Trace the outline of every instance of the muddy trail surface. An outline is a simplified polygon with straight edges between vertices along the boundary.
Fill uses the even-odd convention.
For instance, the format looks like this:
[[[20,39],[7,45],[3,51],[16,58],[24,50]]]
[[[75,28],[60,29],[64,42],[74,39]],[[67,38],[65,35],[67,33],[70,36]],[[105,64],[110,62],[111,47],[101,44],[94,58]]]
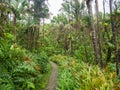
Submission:
[[[52,70],[49,80],[48,85],[46,89],[47,90],[56,90],[57,84],[57,80],[58,72],[58,68],[57,64],[56,64],[52,62],[50,62],[52,66]]]

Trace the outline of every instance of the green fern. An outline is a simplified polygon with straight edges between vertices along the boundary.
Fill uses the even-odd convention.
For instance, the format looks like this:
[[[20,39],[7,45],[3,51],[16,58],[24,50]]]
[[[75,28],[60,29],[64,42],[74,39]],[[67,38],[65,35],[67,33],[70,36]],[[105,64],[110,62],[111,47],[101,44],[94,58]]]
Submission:
[[[0,74],[0,90],[14,90],[14,85],[12,81],[11,76],[7,73],[4,73]]]

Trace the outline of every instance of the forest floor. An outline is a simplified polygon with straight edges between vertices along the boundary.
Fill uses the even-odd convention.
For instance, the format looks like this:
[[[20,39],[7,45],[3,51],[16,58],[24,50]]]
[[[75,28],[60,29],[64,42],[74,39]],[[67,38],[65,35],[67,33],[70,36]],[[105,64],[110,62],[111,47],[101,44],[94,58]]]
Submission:
[[[52,66],[52,70],[48,84],[47,88],[45,89],[48,90],[56,90],[57,85],[57,81],[58,71],[58,67],[55,63],[51,62],[50,62]]]

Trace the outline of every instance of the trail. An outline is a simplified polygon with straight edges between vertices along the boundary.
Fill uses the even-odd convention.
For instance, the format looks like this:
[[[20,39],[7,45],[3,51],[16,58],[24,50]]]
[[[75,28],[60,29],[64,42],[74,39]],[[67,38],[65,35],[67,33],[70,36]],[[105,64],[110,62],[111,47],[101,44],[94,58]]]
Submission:
[[[56,64],[52,62],[50,62],[52,66],[52,72],[50,76],[50,77],[47,88],[45,89],[48,90],[56,90],[57,82],[56,83],[58,74],[58,68]]]

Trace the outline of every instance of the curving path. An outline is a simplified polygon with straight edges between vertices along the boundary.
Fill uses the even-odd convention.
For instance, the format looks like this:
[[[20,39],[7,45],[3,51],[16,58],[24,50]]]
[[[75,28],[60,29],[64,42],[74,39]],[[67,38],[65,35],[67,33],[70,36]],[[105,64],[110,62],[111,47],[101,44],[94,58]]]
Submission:
[[[50,77],[47,88],[45,89],[48,90],[56,90],[57,82],[58,70],[58,68],[56,64],[52,62],[50,62],[52,66],[52,72],[50,76]]]

